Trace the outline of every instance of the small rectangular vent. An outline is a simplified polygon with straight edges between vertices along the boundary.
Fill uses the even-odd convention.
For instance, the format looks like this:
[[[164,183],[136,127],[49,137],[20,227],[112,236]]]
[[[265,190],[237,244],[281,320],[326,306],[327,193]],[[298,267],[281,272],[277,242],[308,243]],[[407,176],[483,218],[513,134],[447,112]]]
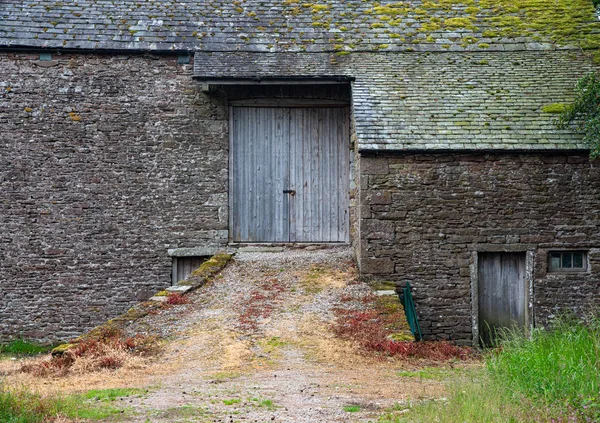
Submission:
[[[184,55],[178,55],[177,58],[177,63],[181,65],[190,63],[190,55],[186,54]]]
[[[210,257],[202,256],[190,256],[186,257],[172,257],[172,284],[175,285],[179,282],[184,280],[188,278],[194,270],[200,267],[201,264],[206,261]]]

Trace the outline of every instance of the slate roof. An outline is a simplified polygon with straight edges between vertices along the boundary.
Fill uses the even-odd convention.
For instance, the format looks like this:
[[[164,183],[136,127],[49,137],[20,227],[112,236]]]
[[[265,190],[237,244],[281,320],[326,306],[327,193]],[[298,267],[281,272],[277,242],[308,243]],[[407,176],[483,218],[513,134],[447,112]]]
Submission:
[[[554,115],[543,112],[544,105],[572,100],[575,80],[593,67],[581,50],[600,48],[600,24],[589,0],[521,0],[413,0],[405,1],[321,0],[314,2],[295,0],[216,0],[212,1],[104,0],[49,1],[45,0],[0,1],[0,48],[26,48],[158,51],[195,51],[195,75],[200,78],[278,76],[347,76],[353,78],[353,111],[359,146],[362,150],[465,149],[559,149],[582,148],[579,135],[566,131],[558,131],[553,124]]]
[[[594,13],[591,0],[524,0],[517,2],[510,0],[408,0],[404,2],[385,0],[379,2],[358,0],[213,0],[209,1],[189,0],[164,1],[158,0],[3,0],[0,4],[0,46],[62,48],[161,50],[246,51],[392,51],[401,50],[433,51],[551,49],[566,45],[589,47],[600,46],[600,25]]]
[[[195,58],[196,75],[205,80],[226,75],[235,78],[266,78],[278,76],[345,76],[355,77],[352,87],[353,109],[359,145],[362,150],[423,150],[479,149],[538,150],[586,148],[580,142],[581,137],[571,131],[558,131],[553,122],[557,115],[544,112],[544,105],[573,101],[573,84],[583,73],[591,70],[592,66],[584,55],[555,51],[551,52],[484,52],[466,54],[446,53],[417,54],[413,53],[355,53],[341,57],[333,53],[260,53],[242,52],[220,53],[196,53]]]

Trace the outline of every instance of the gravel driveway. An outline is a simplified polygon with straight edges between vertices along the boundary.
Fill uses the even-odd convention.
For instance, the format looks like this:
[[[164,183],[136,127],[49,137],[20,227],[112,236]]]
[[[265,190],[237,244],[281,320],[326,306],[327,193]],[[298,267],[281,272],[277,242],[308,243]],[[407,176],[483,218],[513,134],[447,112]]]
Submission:
[[[149,316],[132,328],[139,332],[170,334],[160,371],[156,365],[149,373],[150,391],[144,397],[127,400],[135,410],[131,422],[357,422],[375,421],[389,407],[401,407],[407,400],[440,396],[443,392],[440,382],[402,377],[397,372],[408,365],[399,361],[366,355],[353,344],[336,338],[330,331],[335,308],[340,306],[340,298],[351,296],[357,299],[372,292],[367,284],[359,282],[351,252],[347,247],[317,251],[292,250],[278,253],[239,253],[217,279],[192,295],[193,303],[158,315]]]
[[[397,413],[405,409],[408,401],[444,397],[443,382],[411,371],[434,363],[381,356],[366,351],[353,342],[336,337],[333,332],[334,323],[345,310],[354,309],[360,314],[374,297],[370,286],[359,280],[350,248],[335,247],[317,251],[293,250],[271,253],[239,252],[223,271],[210,282],[190,295],[191,303],[164,307],[137,321],[127,329],[132,333],[158,335],[161,340],[159,355],[148,358],[133,358],[121,369],[92,372],[74,372],[64,377],[40,378],[18,371],[21,362],[3,362],[0,374],[9,375],[4,382],[42,392],[67,394],[96,389],[131,387],[148,389],[146,394],[121,398],[115,406],[128,410],[116,420],[127,422],[305,422],[316,423],[339,422],[379,422],[381,416],[391,408]]]

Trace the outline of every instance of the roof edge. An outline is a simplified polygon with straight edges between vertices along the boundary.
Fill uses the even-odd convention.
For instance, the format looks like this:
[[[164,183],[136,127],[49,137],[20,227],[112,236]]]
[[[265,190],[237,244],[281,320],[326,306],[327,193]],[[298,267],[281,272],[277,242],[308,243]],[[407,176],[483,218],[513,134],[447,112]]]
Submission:
[[[51,47],[38,47],[22,46],[0,45],[0,52],[11,52],[34,53],[42,52],[45,53],[68,54],[101,54],[138,55],[152,54],[159,55],[188,55],[193,56],[196,51],[193,49],[155,49],[119,49],[109,48],[87,49]]]
[[[359,147],[358,151],[361,156],[367,156],[371,157],[378,156],[396,156],[416,154],[543,154],[547,155],[552,154],[584,154],[589,155],[590,149],[574,148],[564,147],[566,148],[540,149],[529,148],[511,149],[478,149],[474,148],[436,149],[426,149],[422,148],[408,149],[367,149]]]

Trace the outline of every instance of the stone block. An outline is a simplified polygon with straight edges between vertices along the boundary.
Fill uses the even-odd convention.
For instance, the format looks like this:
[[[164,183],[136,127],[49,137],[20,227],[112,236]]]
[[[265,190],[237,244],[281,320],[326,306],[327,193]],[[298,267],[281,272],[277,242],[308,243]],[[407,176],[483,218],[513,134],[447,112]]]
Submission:
[[[360,164],[360,169],[361,175],[384,175],[389,173],[388,160],[387,158],[366,158],[362,157]]]
[[[363,220],[361,226],[361,237],[368,239],[379,239],[390,240],[394,239],[394,221],[386,221],[371,219]]]
[[[391,259],[387,258],[363,258],[360,262],[360,268],[361,272],[365,274],[382,275],[388,275],[394,273],[394,263]]]
[[[388,191],[384,191],[378,190],[376,191],[368,191],[363,194],[361,203],[364,205],[385,204],[391,204],[392,202],[391,193]]]

